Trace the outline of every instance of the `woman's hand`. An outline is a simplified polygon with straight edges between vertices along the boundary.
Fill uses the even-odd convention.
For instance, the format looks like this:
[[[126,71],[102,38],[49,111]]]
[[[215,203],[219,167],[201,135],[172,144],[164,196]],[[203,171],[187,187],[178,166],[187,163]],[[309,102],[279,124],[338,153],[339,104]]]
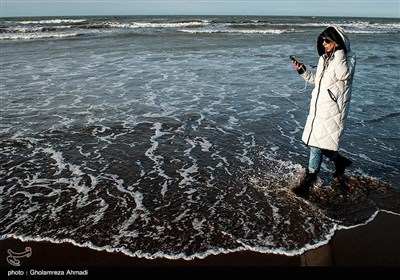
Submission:
[[[295,68],[299,74],[300,74],[304,73],[306,69],[304,64],[302,63],[300,63],[294,60],[292,60],[292,63]]]

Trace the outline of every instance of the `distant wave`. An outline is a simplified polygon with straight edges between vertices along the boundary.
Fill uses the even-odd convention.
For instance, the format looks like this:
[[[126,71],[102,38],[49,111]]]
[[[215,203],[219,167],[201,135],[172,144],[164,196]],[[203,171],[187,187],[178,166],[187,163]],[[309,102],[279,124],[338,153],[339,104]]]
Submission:
[[[317,28],[325,27],[331,25],[339,25],[345,28],[348,33],[363,34],[396,34],[400,32],[400,23],[392,21],[381,22],[377,22],[366,20],[348,20],[316,21],[309,19],[282,20],[281,18],[266,20],[224,17],[220,18],[211,18],[198,19],[189,17],[185,18],[174,19],[166,17],[143,19],[139,17],[126,18],[104,17],[98,18],[94,17],[92,18],[75,18],[64,19],[60,18],[48,19],[49,18],[37,19],[11,20],[7,19],[0,24],[0,40],[26,40],[33,39],[73,37],[82,34],[87,34],[93,32],[89,30],[132,30],[132,32],[179,32],[195,34],[212,34],[219,33],[242,34],[274,34],[297,33],[312,31]]]
[[[81,35],[78,33],[18,33],[13,33],[11,34],[0,34],[0,40],[24,40],[35,39],[56,38],[62,38],[75,37]]]
[[[87,21],[86,19],[52,19],[50,20],[42,20],[24,21],[18,21],[18,23],[23,24],[52,24],[69,23],[81,23]]]
[[[101,22],[83,26],[80,28],[90,28],[94,29],[99,28],[115,28],[128,29],[151,28],[172,28],[193,27],[206,26],[211,23],[208,21],[200,21],[178,22],[168,22],[164,23],[152,22],[116,22],[108,21],[106,22]]]
[[[195,34],[206,33],[212,34],[213,33],[231,33],[252,34],[281,34],[285,33],[296,32],[295,30],[289,30],[269,29],[265,30],[261,29],[237,30],[230,30],[224,29],[226,30],[219,29],[221,30],[215,29],[181,29],[180,32],[191,33]]]
[[[400,31],[394,31],[396,30],[390,31],[391,30],[387,31],[371,30],[347,30],[347,33],[352,34],[388,34],[393,33],[395,34],[399,32]]]
[[[288,25],[306,27],[322,27],[332,25],[339,25],[343,27],[350,28],[367,29],[365,28],[376,29],[400,29],[400,23],[372,23],[368,21],[352,21],[348,22],[342,21],[327,21],[325,22],[320,22],[298,23],[289,23],[291,24],[283,23],[270,23],[271,25],[276,26],[286,26]]]

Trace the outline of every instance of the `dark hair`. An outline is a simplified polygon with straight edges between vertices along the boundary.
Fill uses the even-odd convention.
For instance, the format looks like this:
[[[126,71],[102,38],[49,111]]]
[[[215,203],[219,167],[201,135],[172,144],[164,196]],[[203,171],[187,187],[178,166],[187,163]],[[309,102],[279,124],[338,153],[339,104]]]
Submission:
[[[346,53],[347,51],[346,47],[342,38],[338,32],[334,27],[328,27],[318,36],[317,43],[317,49],[320,56],[324,54],[325,50],[323,46],[323,38],[327,38],[336,43],[336,50],[341,49],[343,49]]]

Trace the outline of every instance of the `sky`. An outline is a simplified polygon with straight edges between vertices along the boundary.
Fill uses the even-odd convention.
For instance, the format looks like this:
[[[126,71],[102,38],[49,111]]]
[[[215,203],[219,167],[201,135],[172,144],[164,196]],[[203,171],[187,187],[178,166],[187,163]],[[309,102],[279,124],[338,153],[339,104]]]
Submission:
[[[140,1],[134,0],[116,1],[104,0],[0,0],[0,17],[27,16],[68,16],[109,15],[277,15],[300,16],[380,17],[400,18],[400,0],[279,0],[199,0],[157,0],[159,1],[145,0]]]

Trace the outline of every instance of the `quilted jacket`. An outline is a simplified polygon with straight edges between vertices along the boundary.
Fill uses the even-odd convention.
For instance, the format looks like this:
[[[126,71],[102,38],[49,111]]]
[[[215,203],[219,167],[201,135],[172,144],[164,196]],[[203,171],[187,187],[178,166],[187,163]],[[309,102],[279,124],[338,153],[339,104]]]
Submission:
[[[331,26],[324,30],[318,38],[317,43],[317,49],[320,56],[316,72],[315,74],[307,69],[301,75],[306,81],[315,85],[312,94],[309,113],[303,133],[302,140],[307,145],[324,149],[335,151],[339,150],[339,143],[345,127],[345,123],[348,113],[351,95],[353,78],[356,64],[356,57],[350,48],[350,43],[343,29],[336,26]],[[334,40],[337,44],[336,52],[328,59],[322,44],[322,36],[328,37]]]

